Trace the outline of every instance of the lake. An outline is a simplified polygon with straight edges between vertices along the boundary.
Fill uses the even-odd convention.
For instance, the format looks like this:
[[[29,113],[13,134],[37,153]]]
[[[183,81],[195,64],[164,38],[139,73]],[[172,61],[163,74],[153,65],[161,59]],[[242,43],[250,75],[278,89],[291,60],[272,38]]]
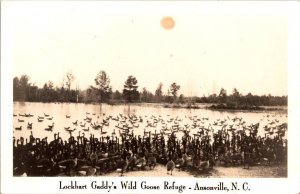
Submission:
[[[14,137],[17,138],[23,137],[27,139],[32,131],[34,137],[41,138],[48,137],[48,141],[54,140],[53,134],[59,132],[62,139],[67,140],[69,133],[65,128],[76,129],[72,135],[76,135],[84,133],[87,138],[93,133],[96,137],[111,135],[115,130],[116,136],[119,136],[119,129],[120,123],[124,124],[133,125],[127,120],[121,122],[121,116],[136,115],[138,119],[134,124],[133,131],[135,135],[143,135],[144,131],[154,133],[159,133],[162,128],[172,128],[172,126],[177,125],[179,129],[184,129],[187,127],[191,134],[197,133],[199,126],[212,129],[216,132],[223,127],[228,127],[232,124],[235,129],[242,129],[242,125],[247,126],[254,124],[259,123],[258,135],[265,136],[264,126],[268,126],[273,127],[287,122],[287,110],[269,111],[221,111],[205,109],[165,108],[160,104],[130,104],[130,110],[128,105],[112,105],[102,104],[100,109],[100,105],[75,103],[41,103],[19,102],[14,102],[13,111],[14,115],[13,120]],[[103,125],[103,131],[108,132],[102,135],[99,130],[93,129],[91,124],[98,123],[102,123],[103,119],[108,121],[108,126]],[[47,131],[44,129],[53,124],[53,131]],[[32,130],[27,129],[27,123],[32,123]],[[34,115],[31,117],[23,117],[24,113]],[[38,116],[44,117],[43,121],[38,122]],[[15,130],[15,128],[22,126],[22,130]],[[178,138],[183,134],[178,131]],[[193,124],[197,123],[197,127],[193,128]],[[85,123],[85,128],[79,125]],[[120,119],[119,122],[111,118]],[[87,116],[91,122],[86,121]],[[156,122],[156,126],[150,126]],[[87,127],[90,131],[84,131]],[[241,118],[238,121],[234,118]],[[77,122],[77,126],[72,123]],[[45,117],[45,114],[50,116]],[[70,118],[65,117],[70,115]]]

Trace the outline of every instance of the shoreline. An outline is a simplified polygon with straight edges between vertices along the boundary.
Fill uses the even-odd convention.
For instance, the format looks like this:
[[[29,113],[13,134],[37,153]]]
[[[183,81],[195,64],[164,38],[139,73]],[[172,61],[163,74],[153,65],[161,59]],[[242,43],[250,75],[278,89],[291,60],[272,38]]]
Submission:
[[[238,112],[265,112],[278,111],[282,111],[287,112],[288,108],[288,106],[259,106],[255,107],[239,108],[234,108],[228,107],[228,108],[221,106],[223,107],[218,107],[218,104],[210,103],[198,103],[195,105],[190,107],[188,104],[178,104],[158,103],[134,102],[132,103],[119,102],[116,102],[112,103],[102,103],[102,105],[114,106],[118,106],[120,105],[124,106],[128,105],[141,106],[145,105],[155,107],[165,108],[168,109],[172,108],[177,109],[188,109],[192,110],[203,109],[214,111]],[[17,101],[13,101],[13,103],[32,103],[53,104],[75,104],[96,105],[100,105],[100,103],[86,103],[82,102],[78,103],[72,102],[39,102]]]

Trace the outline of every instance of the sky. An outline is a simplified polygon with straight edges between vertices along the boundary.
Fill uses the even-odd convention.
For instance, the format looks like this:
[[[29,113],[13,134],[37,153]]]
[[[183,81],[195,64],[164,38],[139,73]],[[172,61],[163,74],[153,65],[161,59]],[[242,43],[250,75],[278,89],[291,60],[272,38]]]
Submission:
[[[2,3],[2,24],[5,30],[6,48],[12,67],[12,77],[19,76],[25,74],[29,75],[31,82],[40,87],[50,80],[57,86],[61,86],[64,75],[70,71],[77,77],[72,85],[74,89],[77,82],[81,90],[95,84],[94,79],[100,70],[106,71],[111,81],[112,89],[122,91],[124,83],[130,74],[137,78],[140,92],[144,86],[153,93],[161,81],[165,94],[171,83],[176,82],[181,86],[179,93],[188,96],[201,96],[219,92],[222,86],[230,94],[235,87],[245,96],[248,92],[260,95],[266,94],[279,95],[287,95],[288,40],[288,22],[287,11],[283,11],[281,3],[237,2],[187,2],[173,1],[153,2],[117,1],[113,2],[97,1],[68,1],[58,2],[38,1],[25,2],[16,1]],[[174,20],[174,25],[170,30],[161,25],[161,19],[167,16]]]

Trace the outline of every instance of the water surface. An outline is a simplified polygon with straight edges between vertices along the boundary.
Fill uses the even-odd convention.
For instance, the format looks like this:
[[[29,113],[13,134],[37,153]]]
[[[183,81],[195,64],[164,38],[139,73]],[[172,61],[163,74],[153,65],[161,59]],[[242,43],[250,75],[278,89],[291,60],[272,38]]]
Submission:
[[[119,129],[115,126],[121,123],[111,119],[122,116],[135,115],[139,118],[142,118],[142,122],[139,120],[134,124],[139,126],[133,129],[135,135],[143,135],[145,131],[151,131],[151,133],[159,133],[164,126],[170,128],[175,124],[179,124],[179,129],[185,129],[185,125],[189,125],[191,135],[198,131],[200,127],[192,128],[193,123],[192,119],[197,120],[197,124],[206,128],[213,128],[215,132],[225,126],[238,123],[232,120],[237,117],[242,119],[244,126],[259,123],[259,135],[264,136],[265,132],[263,128],[265,125],[274,126],[287,122],[287,111],[220,111],[205,109],[164,108],[159,104],[138,104],[126,105],[110,105],[104,104],[100,105],[75,103],[42,103],[14,102],[13,113],[18,116],[13,116],[13,121],[14,137],[19,138],[22,136],[27,139],[32,131],[34,137],[42,138],[47,137],[49,141],[53,140],[53,134],[59,132],[61,137],[65,140],[71,135],[64,128],[76,129],[73,134],[85,133],[88,138],[91,133],[98,137],[111,135],[114,130],[119,137]],[[100,123],[109,117],[109,126],[103,126],[103,131],[108,132],[105,134],[100,134],[100,130],[94,130],[89,123],[84,120],[87,117],[92,118],[91,123]],[[160,120],[155,128],[147,125],[153,123],[156,118]],[[53,131],[46,131],[45,128],[54,123]],[[27,130],[27,122],[33,123],[32,130]],[[23,117],[18,115],[26,114],[35,115],[32,117]],[[38,116],[44,117],[44,121],[38,123]],[[22,130],[15,130],[15,127],[22,126]],[[79,126],[79,123],[86,123],[84,127]],[[77,119],[78,127],[73,124]],[[83,131],[83,128],[89,128],[89,131]],[[242,128],[242,126],[233,125],[237,128]],[[18,118],[25,121],[20,123]],[[221,125],[220,121],[226,121]],[[71,118],[66,118],[67,114]],[[182,134],[178,133],[179,138]],[[54,117],[51,120],[46,119]],[[45,114],[50,116],[45,117]],[[126,123],[129,123],[127,119]]]

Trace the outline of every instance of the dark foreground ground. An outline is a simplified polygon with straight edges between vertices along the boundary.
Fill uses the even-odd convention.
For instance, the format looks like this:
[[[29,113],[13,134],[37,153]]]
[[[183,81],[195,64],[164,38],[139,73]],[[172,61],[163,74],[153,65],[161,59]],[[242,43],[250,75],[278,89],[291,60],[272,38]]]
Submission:
[[[193,168],[182,170],[175,168],[171,174],[167,172],[166,166],[161,164],[157,164],[154,169],[149,170],[149,168],[142,170],[138,170],[128,171],[124,172],[122,176],[127,177],[186,177],[209,178],[286,178],[288,169],[286,164],[280,164],[264,165],[264,164],[252,166],[246,169],[241,166],[228,167],[220,165],[215,166],[211,169],[201,170]],[[69,175],[68,175],[63,172],[56,176],[68,176],[75,177],[82,176],[94,176],[119,177],[121,176],[120,169],[115,170],[111,172],[104,173],[98,173],[95,169],[90,166],[86,166],[81,169],[76,171],[71,171]],[[19,176],[27,176],[27,174],[25,173]]]
[[[266,165],[252,166],[248,169],[243,169],[243,166],[232,167],[216,166],[213,169],[205,171],[197,170],[190,170],[180,171],[176,168],[173,172],[172,175],[168,174],[165,166],[159,164],[152,170],[137,171],[133,171],[125,172],[123,176],[134,177],[160,177],[164,176],[185,177],[196,177],[203,178],[207,177],[216,178],[282,178],[287,177],[287,166],[282,164],[283,165],[274,165],[270,166]],[[109,173],[101,176],[114,176],[112,177],[120,176],[120,173],[116,171]]]

